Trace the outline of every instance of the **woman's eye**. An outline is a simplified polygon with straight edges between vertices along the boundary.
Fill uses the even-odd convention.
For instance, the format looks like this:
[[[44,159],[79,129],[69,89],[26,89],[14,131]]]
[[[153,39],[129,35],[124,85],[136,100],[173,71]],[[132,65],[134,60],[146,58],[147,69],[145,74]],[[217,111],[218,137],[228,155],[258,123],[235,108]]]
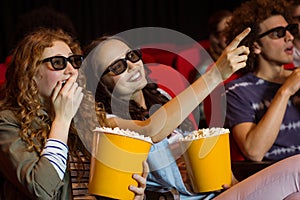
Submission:
[[[63,61],[59,60],[53,60],[53,64],[56,65],[62,65],[63,63]]]
[[[120,69],[121,65],[122,64],[118,63],[112,66],[112,68],[113,70],[118,71]]]

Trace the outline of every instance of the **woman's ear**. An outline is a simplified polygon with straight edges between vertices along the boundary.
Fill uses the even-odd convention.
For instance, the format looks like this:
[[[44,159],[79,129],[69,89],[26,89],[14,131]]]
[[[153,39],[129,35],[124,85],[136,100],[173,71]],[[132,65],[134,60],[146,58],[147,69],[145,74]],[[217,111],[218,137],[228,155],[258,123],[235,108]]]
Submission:
[[[259,42],[254,42],[253,45],[254,53],[256,54],[260,54],[261,52],[261,46],[257,43]]]

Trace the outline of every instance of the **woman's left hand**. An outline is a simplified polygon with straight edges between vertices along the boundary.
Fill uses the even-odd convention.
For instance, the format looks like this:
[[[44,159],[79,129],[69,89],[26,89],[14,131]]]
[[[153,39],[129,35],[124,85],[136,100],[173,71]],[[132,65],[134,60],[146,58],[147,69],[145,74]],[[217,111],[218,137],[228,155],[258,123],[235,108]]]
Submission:
[[[226,189],[224,190],[228,189],[239,182],[235,177],[233,173],[232,174],[232,178],[231,185],[227,185],[227,184],[222,185],[223,189]]]
[[[149,171],[149,167],[146,161],[143,161],[143,172],[142,176],[137,174],[133,174],[133,179],[135,179],[138,183],[138,187],[131,185],[129,186],[129,190],[135,193],[135,197],[134,200],[143,200],[145,195],[144,193],[146,186],[146,181]]]

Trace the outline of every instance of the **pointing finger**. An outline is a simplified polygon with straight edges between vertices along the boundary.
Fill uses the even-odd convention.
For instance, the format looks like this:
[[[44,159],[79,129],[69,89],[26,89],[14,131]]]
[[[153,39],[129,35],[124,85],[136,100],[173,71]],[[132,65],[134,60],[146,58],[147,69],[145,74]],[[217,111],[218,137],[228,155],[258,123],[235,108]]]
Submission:
[[[241,33],[237,36],[235,38],[227,47],[229,50],[233,50],[233,49],[237,48],[237,47],[244,38],[250,33],[251,29],[252,28],[247,27],[249,28],[247,28]]]

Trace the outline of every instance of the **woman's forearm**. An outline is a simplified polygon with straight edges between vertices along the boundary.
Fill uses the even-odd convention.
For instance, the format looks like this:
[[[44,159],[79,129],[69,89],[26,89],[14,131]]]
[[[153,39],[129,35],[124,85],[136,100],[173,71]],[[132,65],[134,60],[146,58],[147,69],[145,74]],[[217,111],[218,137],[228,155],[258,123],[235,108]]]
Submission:
[[[180,125],[185,118],[206,98],[215,87],[230,76],[239,69],[246,66],[247,55],[249,54],[249,48],[243,46],[237,47],[243,38],[247,36],[251,28],[247,28],[232,41],[225,49],[223,53],[210,70],[205,73],[191,85],[177,96],[164,105],[151,115],[151,117],[145,121],[131,120],[125,120],[118,118],[113,118],[109,120],[111,123],[112,127],[117,126],[124,129],[130,129],[144,135],[152,137],[153,142],[159,142],[170,134],[176,127]]]
[[[153,142],[158,142],[165,138],[171,132],[178,126],[182,123],[182,122],[210,93],[215,87],[223,81],[219,73],[217,68],[214,66],[213,68],[203,75],[191,85],[177,96],[173,99],[167,103],[158,110],[148,119],[151,127],[151,133],[147,133],[152,137]]]

